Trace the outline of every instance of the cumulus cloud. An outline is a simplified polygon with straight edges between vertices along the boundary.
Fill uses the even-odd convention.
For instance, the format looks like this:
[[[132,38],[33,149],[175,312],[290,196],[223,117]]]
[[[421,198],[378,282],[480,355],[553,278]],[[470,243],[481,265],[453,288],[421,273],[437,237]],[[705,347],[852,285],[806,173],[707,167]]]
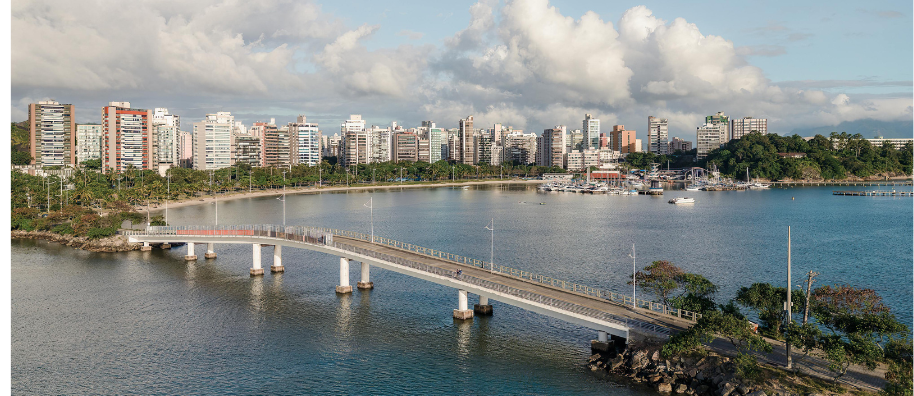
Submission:
[[[706,115],[722,110],[733,116],[769,117],[770,125],[833,124],[862,117],[892,120],[911,117],[911,99],[843,94],[837,88],[860,86],[910,86],[910,82],[848,81],[808,81],[773,83],[747,59],[785,54],[783,44],[812,37],[773,20],[752,32],[774,41],[767,45],[737,46],[725,37],[703,34],[699,26],[680,18],[662,19],[644,5],[626,10],[616,22],[592,12],[569,16],[545,0],[507,1],[483,0],[469,7],[470,22],[438,45],[401,45],[369,49],[364,43],[389,26],[371,23],[351,26],[307,0],[223,0],[135,2],[100,0],[91,3],[18,0],[12,4],[12,86],[14,119],[24,113],[25,103],[49,97],[80,106],[85,102],[100,106],[111,100],[129,100],[145,107],[169,107],[189,120],[220,109],[259,119],[304,113],[331,126],[351,113],[362,113],[371,123],[398,120],[408,126],[430,118],[445,127],[455,127],[458,119],[474,114],[479,126],[498,122],[534,132],[559,124],[578,130],[585,112],[599,117],[607,131],[615,123],[628,123],[627,129],[643,130],[648,114],[670,119],[672,133],[688,136]],[[421,40],[423,34],[396,27],[403,40]]]

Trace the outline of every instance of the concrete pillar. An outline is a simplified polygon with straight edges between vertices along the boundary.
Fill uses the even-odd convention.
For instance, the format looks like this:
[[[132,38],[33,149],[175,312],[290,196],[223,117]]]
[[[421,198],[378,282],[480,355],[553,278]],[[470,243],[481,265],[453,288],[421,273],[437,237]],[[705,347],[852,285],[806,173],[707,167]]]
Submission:
[[[194,247],[194,243],[192,242],[188,242],[187,245],[187,255],[185,256],[185,260],[188,261],[195,261],[197,260],[197,256],[195,254]]]
[[[280,273],[284,272],[284,267],[282,263],[282,246],[278,245],[274,245],[273,258],[273,264],[270,268],[272,273]]]
[[[207,246],[207,251],[205,254],[205,258],[208,259],[214,259],[216,258],[216,254],[214,250],[214,243],[208,243]]]
[[[369,264],[365,262],[361,262],[361,281],[357,283],[357,288],[361,290],[368,290],[373,289],[373,282],[370,281],[369,275],[370,271]]]
[[[336,288],[336,292],[342,294],[352,293],[352,287],[349,283],[349,259],[344,257],[340,257],[340,284]]]
[[[479,303],[474,305],[474,313],[477,315],[486,315],[484,316],[492,315],[492,307],[488,301],[488,297],[480,295],[479,298]]]
[[[164,243],[160,245],[161,249],[169,249],[173,246],[172,245],[168,243]]]
[[[151,251],[152,247],[150,246],[149,242],[143,242],[143,246],[141,247],[141,251]]]
[[[591,340],[591,346],[592,352],[597,353],[605,353],[609,352],[615,349],[611,348],[615,344],[608,342],[607,335],[606,331],[598,331],[598,340]]]
[[[252,267],[250,271],[250,276],[263,276],[264,272],[261,266],[261,244],[256,243],[252,245],[253,247],[253,254]]]
[[[454,319],[464,320],[473,318],[473,311],[468,309],[467,308],[468,304],[467,299],[467,290],[458,290],[458,309],[453,310],[453,315]]]

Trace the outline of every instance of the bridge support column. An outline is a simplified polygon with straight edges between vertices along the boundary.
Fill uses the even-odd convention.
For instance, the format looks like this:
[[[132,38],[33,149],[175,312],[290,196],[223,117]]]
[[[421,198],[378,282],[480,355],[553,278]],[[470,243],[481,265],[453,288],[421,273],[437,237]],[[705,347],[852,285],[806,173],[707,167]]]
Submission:
[[[368,290],[373,289],[373,282],[370,281],[369,272],[370,274],[370,268],[369,264],[365,262],[361,262],[361,281],[357,283],[357,288],[361,290]]]
[[[493,314],[492,307],[488,301],[488,297],[480,295],[479,298],[479,303],[474,305],[474,312],[476,315],[489,316]]]
[[[252,267],[250,270],[250,276],[261,276],[265,273],[261,266],[261,244],[256,243],[251,246],[253,246],[253,254]]]
[[[278,245],[274,245],[273,258],[273,264],[270,268],[272,273],[280,273],[284,272],[284,267],[282,263],[282,246]]]
[[[591,340],[591,346],[592,352],[601,352],[605,353],[610,351],[614,345],[608,341],[607,334],[605,331],[598,331],[598,340]]]
[[[468,310],[467,294],[467,290],[458,290],[458,309],[453,310],[453,315],[454,319],[462,320],[473,319],[473,310]]]
[[[162,249],[171,249],[172,245],[168,243],[164,243],[160,245],[161,250]]]
[[[187,242],[187,255],[185,256],[185,260],[188,261],[195,261],[197,260],[197,256],[195,255],[194,244],[193,242]]]
[[[205,254],[205,258],[208,259],[215,259],[217,256],[214,250],[214,243],[208,243],[207,246],[207,250]]]
[[[340,294],[347,294],[352,292],[352,287],[349,283],[349,259],[341,256],[340,261],[340,284],[336,288],[336,292]]]
[[[143,242],[143,245],[140,250],[143,251],[151,251],[152,249],[152,248],[149,243],[150,242]]]

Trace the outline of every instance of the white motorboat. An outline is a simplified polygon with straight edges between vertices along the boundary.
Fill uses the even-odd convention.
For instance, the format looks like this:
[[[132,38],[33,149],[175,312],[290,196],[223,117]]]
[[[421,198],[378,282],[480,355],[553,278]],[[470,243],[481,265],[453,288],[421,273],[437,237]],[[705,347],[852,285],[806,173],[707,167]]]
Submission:
[[[684,189],[687,191],[700,191],[700,187],[696,185],[692,184],[690,184]]]
[[[684,204],[695,203],[695,202],[694,198],[684,197],[676,197],[678,198],[671,199],[668,203],[675,204]]]

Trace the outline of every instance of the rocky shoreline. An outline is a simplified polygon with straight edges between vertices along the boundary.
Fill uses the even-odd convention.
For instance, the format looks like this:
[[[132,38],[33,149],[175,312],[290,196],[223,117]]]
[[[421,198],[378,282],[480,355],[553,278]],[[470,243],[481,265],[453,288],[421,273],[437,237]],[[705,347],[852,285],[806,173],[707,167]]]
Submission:
[[[59,243],[68,246],[84,250],[96,252],[122,252],[126,251],[139,250],[142,245],[141,243],[129,243],[126,237],[119,235],[98,239],[91,239],[84,237],[77,237],[69,235],[63,235],[45,231],[31,231],[11,230],[11,238],[34,239],[46,240]]]
[[[741,379],[736,373],[736,366],[731,358],[711,352],[703,354],[665,359],[660,356],[660,345],[630,345],[619,351],[596,352],[589,358],[589,368],[594,371],[605,371],[613,375],[625,378],[632,383],[647,386],[663,394],[674,394],[704,396],[792,396],[800,394],[819,396],[819,393],[798,392],[794,385],[781,383],[783,379],[771,378],[752,381]]]

